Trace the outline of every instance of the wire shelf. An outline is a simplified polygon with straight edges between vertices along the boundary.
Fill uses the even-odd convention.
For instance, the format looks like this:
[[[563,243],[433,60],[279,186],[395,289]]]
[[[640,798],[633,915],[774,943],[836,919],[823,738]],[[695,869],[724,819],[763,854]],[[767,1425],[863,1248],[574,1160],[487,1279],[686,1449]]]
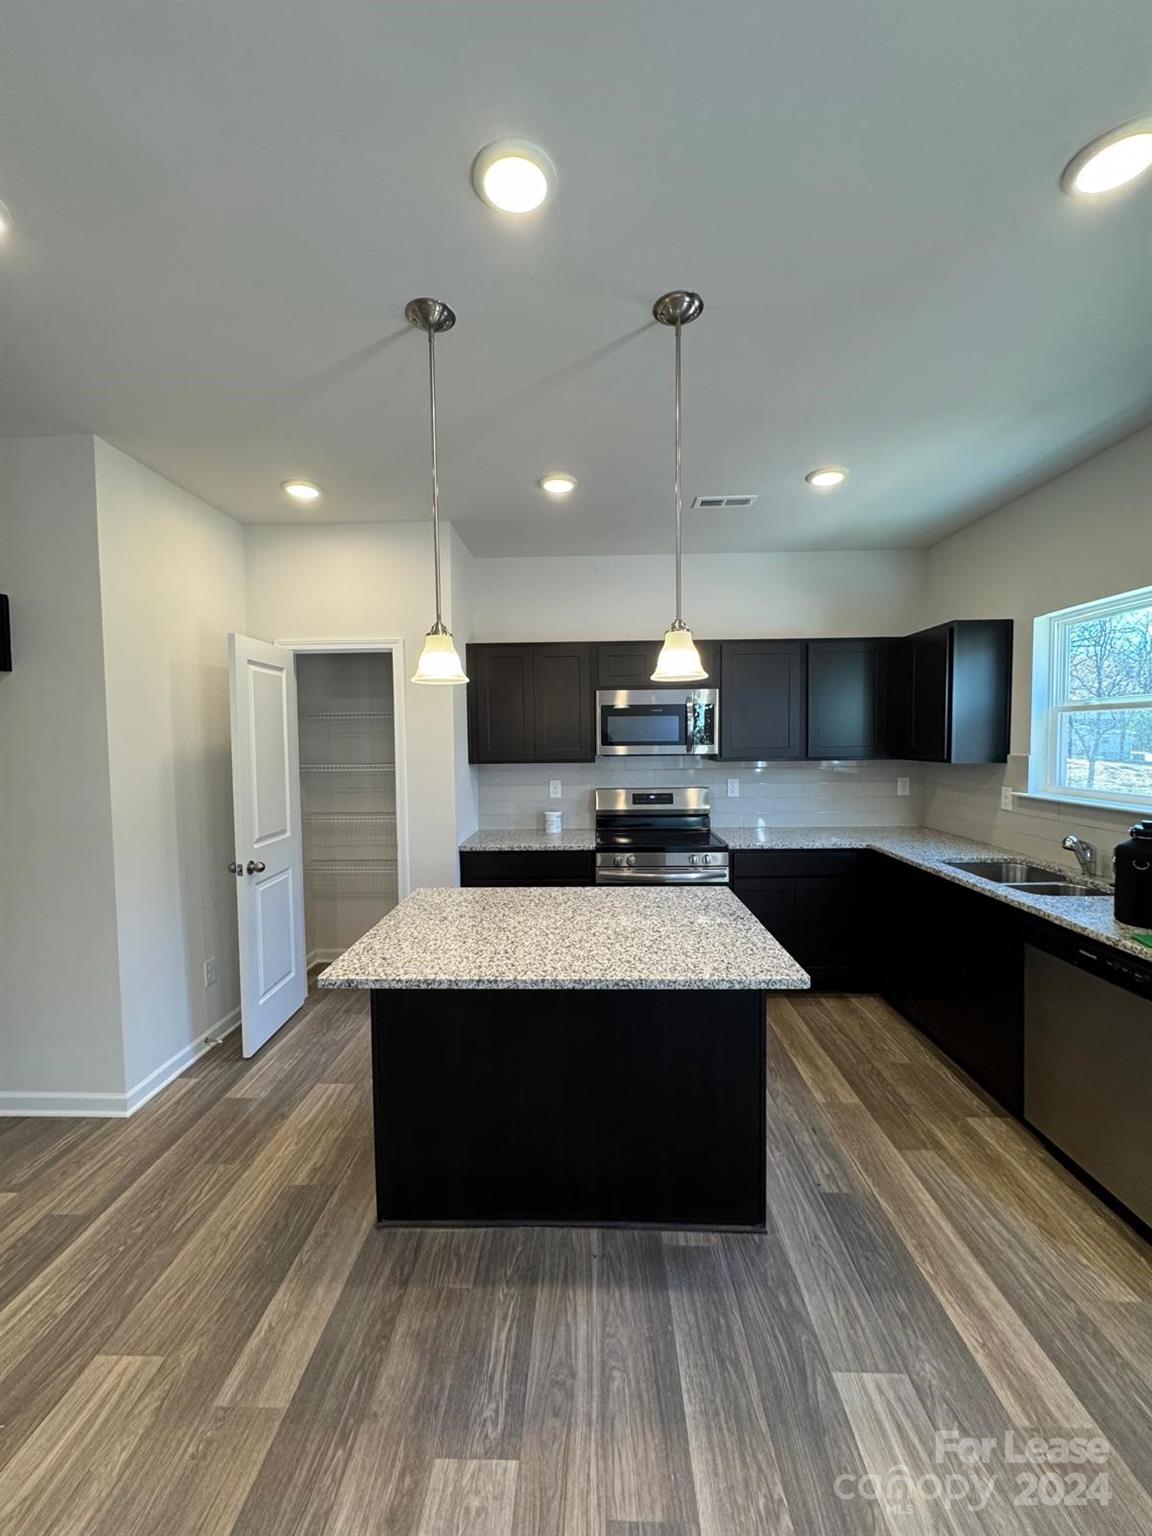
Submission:
[[[385,763],[381,764],[300,764],[300,771],[312,773],[340,773],[344,774],[363,773],[391,774],[395,772],[396,763]]]
[[[395,860],[397,845],[395,812],[311,811],[304,814],[306,857],[311,861],[342,857],[346,859],[359,861],[390,857]]]
[[[307,873],[310,894],[319,898],[352,900],[377,897],[396,901],[398,875],[395,861],[381,860],[374,863],[332,860],[310,866]]]
[[[326,711],[302,713],[299,718],[311,721],[342,720],[390,720],[394,719],[392,711]]]

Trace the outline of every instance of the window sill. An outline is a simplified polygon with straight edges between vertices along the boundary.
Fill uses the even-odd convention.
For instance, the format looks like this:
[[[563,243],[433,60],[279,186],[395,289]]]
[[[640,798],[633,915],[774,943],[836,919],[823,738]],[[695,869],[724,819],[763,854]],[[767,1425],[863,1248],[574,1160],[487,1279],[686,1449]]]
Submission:
[[[1058,794],[1049,792],[1023,791],[1014,791],[1012,796],[1016,799],[1072,806],[1082,810],[1095,809],[1103,811],[1126,813],[1132,815],[1134,821],[1141,819],[1145,812],[1152,813],[1152,796],[1146,801],[1107,800],[1084,796],[1078,796],[1073,793]]]

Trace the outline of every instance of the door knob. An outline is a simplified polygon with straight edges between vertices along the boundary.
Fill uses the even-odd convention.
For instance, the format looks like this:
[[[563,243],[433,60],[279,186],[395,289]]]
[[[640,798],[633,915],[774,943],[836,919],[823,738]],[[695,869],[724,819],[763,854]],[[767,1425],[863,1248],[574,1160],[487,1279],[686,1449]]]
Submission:
[[[228,872],[238,877],[242,876],[244,872],[243,866],[238,862],[230,862],[227,866]]]
[[[247,872],[250,874],[264,872],[266,867],[264,862],[253,860],[249,860],[247,864]]]

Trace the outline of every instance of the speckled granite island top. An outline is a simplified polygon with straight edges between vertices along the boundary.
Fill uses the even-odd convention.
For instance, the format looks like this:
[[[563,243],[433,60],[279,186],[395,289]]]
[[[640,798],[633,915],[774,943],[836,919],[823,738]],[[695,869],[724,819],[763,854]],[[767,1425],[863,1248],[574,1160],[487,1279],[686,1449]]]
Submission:
[[[319,976],[322,988],[417,989],[773,990],[807,988],[810,978],[739,900],[722,886],[705,889],[535,888],[418,889]]]

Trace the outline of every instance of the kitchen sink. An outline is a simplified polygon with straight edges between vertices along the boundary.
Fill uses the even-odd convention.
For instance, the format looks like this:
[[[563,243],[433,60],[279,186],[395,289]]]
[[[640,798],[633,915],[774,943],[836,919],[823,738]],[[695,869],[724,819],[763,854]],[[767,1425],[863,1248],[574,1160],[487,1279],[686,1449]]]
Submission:
[[[1053,896],[1102,896],[1108,893],[1090,885],[1074,881],[1049,880],[1032,882],[1001,882],[1009,888],[1036,895]]]
[[[1002,884],[1014,884],[1037,882],[1053,882],[1059,879],[1058,873],[1049,868],[1035,865],[1023,860],[997,859],[979,859],[970,861],[948,861],[950,867]]]
[[[1035,895],[1066,896],[1104,895],[1108,893],[1098,887],[1072,879],[1061,878],[1057,872],[1022,860],[1001,859],[984,859],[968,861],[948,861],[948,866],[981,877],[994,883]]]

